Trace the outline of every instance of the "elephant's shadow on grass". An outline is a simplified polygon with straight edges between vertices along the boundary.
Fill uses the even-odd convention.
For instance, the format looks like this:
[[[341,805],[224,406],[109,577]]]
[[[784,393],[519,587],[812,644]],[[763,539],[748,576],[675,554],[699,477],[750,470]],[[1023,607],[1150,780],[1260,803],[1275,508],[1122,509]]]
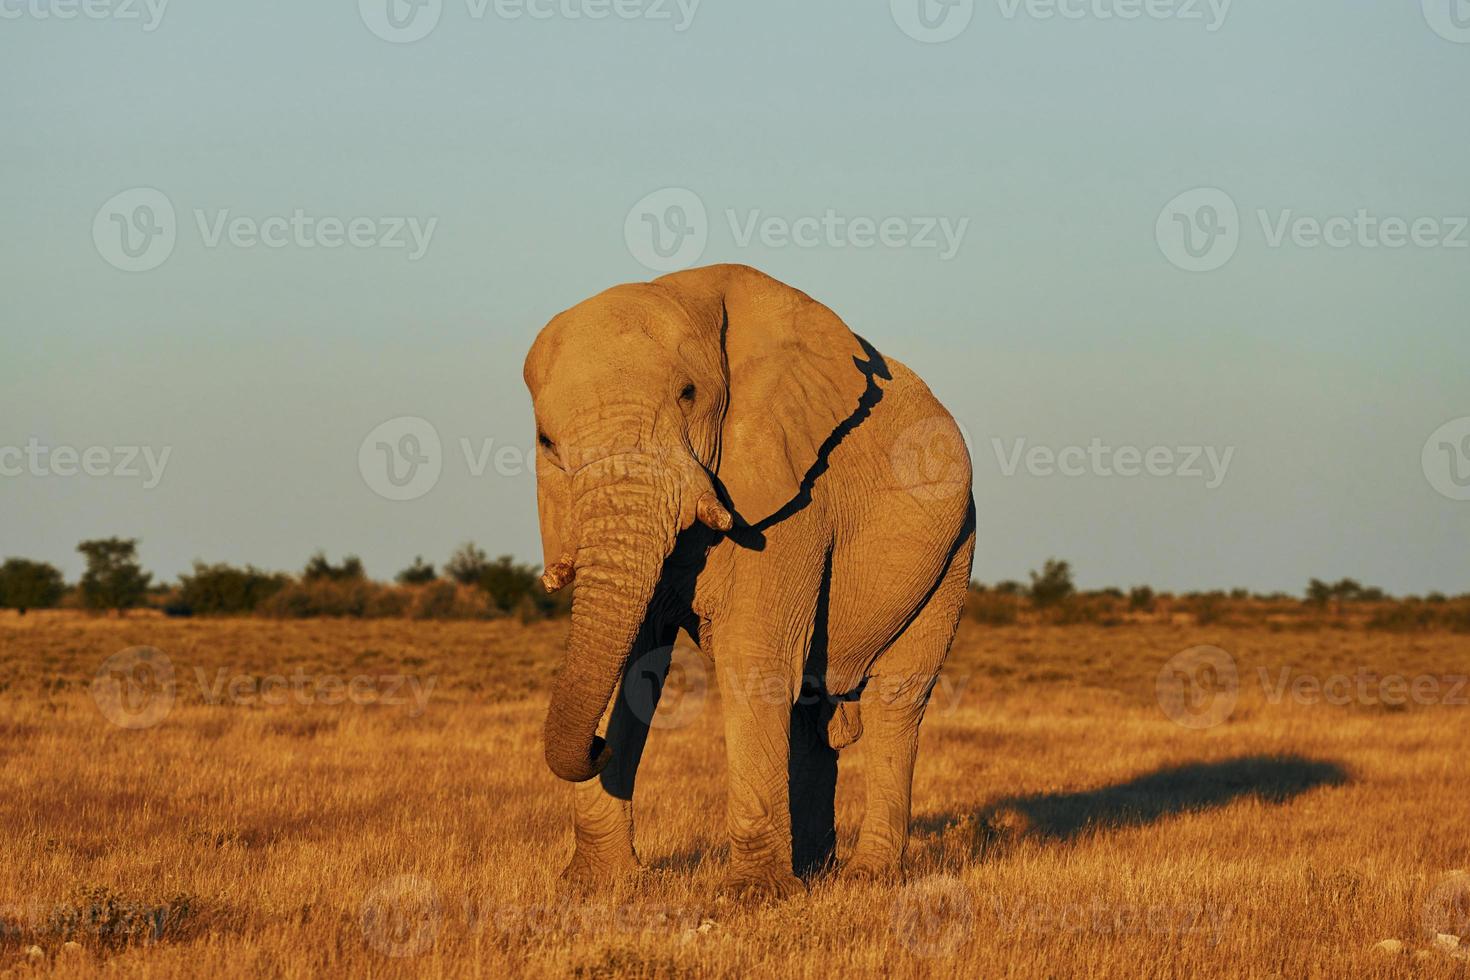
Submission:
[[[1251,755],[1210,762],[1195,762],[1159,769],[1122,782],[1082,791],[1023,795],[1001,799],[974,811],[947,811],[914,819],[914,832],[919,836],[958,834],[969,846],[972,859],[995,855],[1026,839],[1049,843],[1066,843],[1099,832],[1146,826],[1173,816],[1219,809],[1241,799],[1252,798],[1279,806],[1316,787],[1344,785],[1351,780],[1347,770],[1339,763],[1293,755]]]

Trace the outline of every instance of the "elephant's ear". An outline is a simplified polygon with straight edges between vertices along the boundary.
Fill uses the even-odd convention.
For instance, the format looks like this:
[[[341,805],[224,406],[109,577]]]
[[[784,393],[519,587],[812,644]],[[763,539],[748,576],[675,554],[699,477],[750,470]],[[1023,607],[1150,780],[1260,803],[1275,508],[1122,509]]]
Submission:
[[[728,378],[728,400],[723,424],[717,474],[741,519],[754,526],[794,503],[826,466],[826,454],[864,417],[879,394],[876,379],[889,376],[880,356],[852,333],[834,312],[805,294],[747,266],[725,265],[673,274],[659,283],[716,290],[720,300],[720,319]]]

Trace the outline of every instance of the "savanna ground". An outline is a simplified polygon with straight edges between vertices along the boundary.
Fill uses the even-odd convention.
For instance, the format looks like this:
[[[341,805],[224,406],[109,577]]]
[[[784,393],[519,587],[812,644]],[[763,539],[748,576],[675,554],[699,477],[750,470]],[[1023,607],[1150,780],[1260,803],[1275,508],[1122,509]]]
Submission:
[[[1151,624],[988,627],[966,620],[924,725],[914,796],[915,824],[907,886],[818,879],[806,900],[754,908],[722,902],[724,766],[718,699],[697,655],[680,656],[640,775],[638,849],[650,869],[640,881],[594,897],[562,895],[557,878],[571,851],[569,792],[541,763],[540,724],[566,623],[122,619],[38,612],[0,621],[0,973],[129,976],[671,976],[678,975],[1249,976],[1467,976],[1470,963],[1434,948],[1434,934],[1469,932],[1470,868],[1469,706],[1470,635]],[[842,754],[838,857],[851,848],[862,797],[862,742]],[[158,697],[163,660],[114,659],[93,687],[106,658],[140,644],[158,649],[173,671],[173,700]],[[1372,949],[1390,936],[1406,943],[1398,956]]]

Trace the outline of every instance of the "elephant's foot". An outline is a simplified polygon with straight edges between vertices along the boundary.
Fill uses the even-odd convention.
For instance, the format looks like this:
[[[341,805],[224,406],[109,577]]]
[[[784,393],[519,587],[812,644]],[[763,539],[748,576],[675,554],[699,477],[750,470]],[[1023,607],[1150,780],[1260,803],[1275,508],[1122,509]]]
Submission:
[[[884,857],[856,854],[843,865],[838,872],[838,878],[856,882],[903,883],[906,878],[901,858]]]
[[[806,885],[787,869],[772,865],[743,865],[732,867],[727,873],[720,887],[721,894],[740,902],[748,904],[763,904],[806,895]]]
[[[614,856],[594,855],[579,848],[563,871],[561,877],[562,886],[565,890],[577,893],[586,893],[603,889],[609,884],[627,880],[638,876],[642,870],[636,858],[626,853]]]

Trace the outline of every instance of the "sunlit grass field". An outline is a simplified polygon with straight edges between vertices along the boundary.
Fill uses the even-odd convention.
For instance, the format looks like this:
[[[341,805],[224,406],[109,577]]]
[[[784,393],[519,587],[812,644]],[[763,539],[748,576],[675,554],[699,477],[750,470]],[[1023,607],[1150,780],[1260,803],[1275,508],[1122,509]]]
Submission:
[[[637,843],[647,874],[601,895],[563,894],[557,876],[571,853],[570,790],[541,763],[540,726],[565,623],[113,618],[38,612],[0,622],[0,973],[120,976],[837,976],[1468,976],[1470,963],[1448,949],[1470,926],[1470,853],[1469,635],[1155,625],[986,627],[966,620],[924,725],[914,796],[915,822],[906,886],[817,879],[807,899],[754,908],[722,900],[724,772],[720,709],[709,669],[696,653],[680,654],[639,779]],[[862,742],[842,754],[838,858],[851,848],[862,797]],[[1388,937],[1405,944],[1398,954],[1373,949]]]

